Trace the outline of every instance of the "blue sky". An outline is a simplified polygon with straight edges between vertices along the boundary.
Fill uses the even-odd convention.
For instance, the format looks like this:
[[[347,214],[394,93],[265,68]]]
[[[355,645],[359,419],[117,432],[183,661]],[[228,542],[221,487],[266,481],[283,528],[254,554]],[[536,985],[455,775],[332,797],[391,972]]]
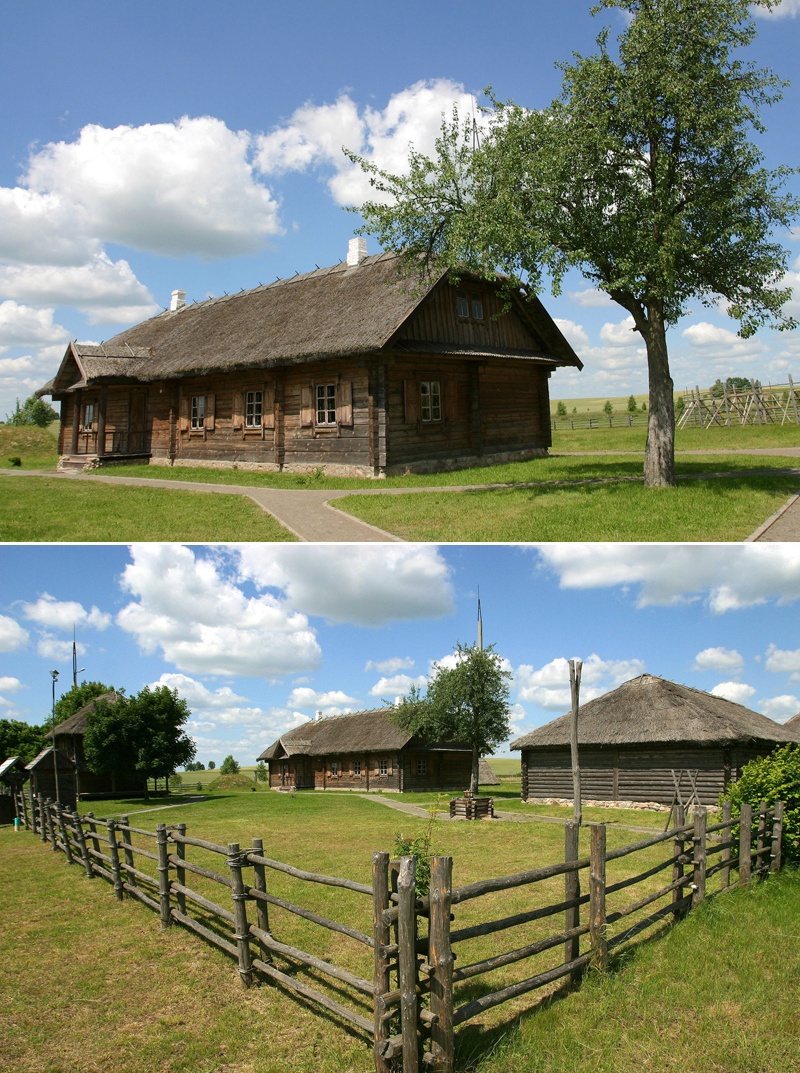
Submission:
[[[132,545],[0,546],[0,716],[41,724],[50,714],[53,668],[60,672],[58,691],[71,686],[73,626],[78,639],[80,679],[99,680],[135,694],[145,685],[167,684],[185,697],[193,714],[188,728],[203,763],[230,755],[248,764],[282,732],[321,711],[328,715],[376,707],[405,693],[413,682],[425,689],[433,661],[446,661],[458,642],[475,642],[478,587],[483,610],[484,644],[493,643],[513,676],[511,702],[515,735],[562,715],[570,706],[567,660],[583,660],[582,698],[585,702],[644,672],[720,694],[783,722],[800,710],[800,546],[794,545],[385,545]]]
[[[52,375],[70,338],[98,342],[167,306],[172,289],[186,289],[190,302],[340,261],[359,219],[344,209],[369,193],[362,179],[340,152],[344,144],[393,169],[401,168],[410,141],[425,151],[455,100],[467,112],[488,83],[499,97],[535,107],[548,103],[560,88],[554,64],[575,50],[590,52],[602,24],[621,29],[617,13],[591,18],[589,0],[564,0],[558,5],[510,0],[497,9],[469,0],[454,5],[408,0],[401,6],[360,0],[300,0],[291,4],[262,0],[184,0],[108,3],[101,0],[30,0],[4,5],[0,55],[0,246],[0,419]],[[585,362],[585,372],[559,371],[552,384],[553,397],[622,395],[646,390],[645,358],[622,312],[576,278],[548,305]],[[789,372],[800,382],[799,336],[765,331],[743,343],[723,313],[700,307],[670,332],[675,386],[709,385],[717,376],[745,375],[780,384]],[[751,58],[793,82],[781,103],[769,111],[763,145],[769,166],[798,164],[800,0],[784,0],[771,16],[757,19],[760,33]],[[791,284],[800,283],[800,229],[781,237],[791,254]],[[792,308],[800,314],[800,286]]]

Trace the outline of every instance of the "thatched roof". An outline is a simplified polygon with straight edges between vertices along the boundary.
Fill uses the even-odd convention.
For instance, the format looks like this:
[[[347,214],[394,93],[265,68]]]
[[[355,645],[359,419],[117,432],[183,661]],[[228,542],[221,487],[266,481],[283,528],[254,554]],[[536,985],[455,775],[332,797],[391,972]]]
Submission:
[[[800,713],[798,713],[783,724],[784,727],[797,735],[798,739],[800,739]]]
[[[48,736],[52,737],[54,732],[57,737],[63,735],[83,735],[87,728],[89,715],[95,708],[98,702],[103,702],[112,705],[124,697],[115,691],[111,690],[93,699],[64,721],[57,724],[54,731],[49,732]]]
[[[479,785],[489,786],[490,785],[501,785],[501,780],[492,770],[488,762],[485,758],[481,758],[479,762],[479,773],[478,777]]]
[[[660,744],[727,745],[760,742],[779,744],[800,739],[800,735],[764,716],[726,699],[645,673],[612,691],[581,706],[578,725],[578,744],[597,746]],[[570,712],[512,742],[512,749],[559,747],[568,746],[570,741]]]
[[[415,740],[413,735],[399,727],[390,716],[390,707],[308,721],[281,736],[258,757],[258,761],[266,761],[298,755],[317,756],[398,751],[408,746],[447,751],[466,751],[469,747],[452,743],[424,744]]]
[[[420,293],[418,281],[400,276],[397,255],[385,253],[365,258],[356,268],[343,263],[243,292],[169,310],[121,333],[101,345],[71,343],[58,374],[37,394],[56,394],[95,382],[148,382],[164,379],[300,363],[344,356],[361,356],[392,348],[430,351],[430,346],[395,339],[404,322],[435,288],[445,281],[445,275],[427,284],[425,293]],[[582,364],[541,303],[534,297],[526,301],[514,300],[515,311],[528,325],[533,342],[530,350],[516,351],[450,347],[434,339],[430,343],[456,355],[512,357],[553,366]]]

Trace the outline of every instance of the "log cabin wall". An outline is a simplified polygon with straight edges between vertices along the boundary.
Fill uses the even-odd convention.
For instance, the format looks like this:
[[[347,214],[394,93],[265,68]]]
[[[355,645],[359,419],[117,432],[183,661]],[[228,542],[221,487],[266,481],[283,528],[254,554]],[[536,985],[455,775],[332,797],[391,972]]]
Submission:
[[[410,750],[402,753],[403,777],[403,789],[407,791],[443,790],[462,792],[469,787],[471,772],[471,756],[467,753],[462,753]]]
[[[750,760],[770,752],[773,745],[761,746],[707,747],[677,746],[629,748],[581,748],[580,754],[582,798],[589,800],[652,802],[668,805],[672,803],[675,791],[672,770],[680,778],[681,771],[697,772],[696,786],[702,805],[715,805],[730,779],[738,778],[742,767]],[[523,750],[522,799],[555,797],[571,801],[573,794],[570,752],[568,748],[558,749]],[[688,777],[684,776],[681,782],[681,792],[687,800],[692,789]]]

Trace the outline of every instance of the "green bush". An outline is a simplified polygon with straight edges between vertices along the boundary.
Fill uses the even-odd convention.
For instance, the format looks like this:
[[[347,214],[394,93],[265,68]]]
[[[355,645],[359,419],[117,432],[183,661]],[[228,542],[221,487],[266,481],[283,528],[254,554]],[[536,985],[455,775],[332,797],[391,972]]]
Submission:
[[[748,803],[753,806],[756,823],[754,830],[755,837],[758,808],[763,800],[771,807],[779,800],[784,803],[783,860],[788,863],[800,864],[800,744],[790,743],[776,748],[769,756],[757,759],[745,765],[738,780],[730,784],[720,799],[732,801],[733,816],[739,816],[742,803]]]

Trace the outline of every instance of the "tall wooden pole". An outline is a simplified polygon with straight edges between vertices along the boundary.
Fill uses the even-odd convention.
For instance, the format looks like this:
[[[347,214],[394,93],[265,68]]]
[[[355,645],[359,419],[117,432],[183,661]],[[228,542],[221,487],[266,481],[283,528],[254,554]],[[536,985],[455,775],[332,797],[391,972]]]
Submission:
[[[570,739],[574,805],[574,822],[580,826],[582,820],[581,797],[581,780],[578,750],[578,725],[580,685],[582,666],[582,660],[570,660],[569,664],[572,705],[571,720],[571,734]]]

